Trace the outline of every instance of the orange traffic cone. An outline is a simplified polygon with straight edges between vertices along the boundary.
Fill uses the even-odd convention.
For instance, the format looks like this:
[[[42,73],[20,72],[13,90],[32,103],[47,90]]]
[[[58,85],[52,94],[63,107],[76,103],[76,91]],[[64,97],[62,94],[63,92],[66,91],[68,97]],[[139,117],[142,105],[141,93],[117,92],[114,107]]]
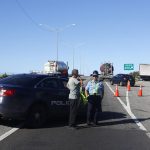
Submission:
[[[130,81],[128,79],[127,87],[127,91],[130,91],[131,90],[130,85]]]
[[[116,87],[114,94],[115,97],[119,97],[119,93],[118,86],[117,84]]]
[[[138,96],[142,96],[142,86],[140,84],[140,88],[138,92]]]

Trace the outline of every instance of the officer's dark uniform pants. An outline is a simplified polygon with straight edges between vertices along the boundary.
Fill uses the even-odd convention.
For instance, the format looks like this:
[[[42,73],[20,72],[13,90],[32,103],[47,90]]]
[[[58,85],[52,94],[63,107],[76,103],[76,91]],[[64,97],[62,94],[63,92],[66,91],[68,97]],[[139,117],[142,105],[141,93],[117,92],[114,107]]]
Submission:
[[[96,125],[98,123],[99,115],[100,112],[102,112],[101,102],[102,100],[101,96],[95,95],[90,95],[88,98],[88,103],[87,118],[87,124],[91,124],[89,123],[94,122]]]
[[[79,105],[79,99],[70,99],[70,111],[69,122],[69,126],[75,126],[76,124],[76,119]]]

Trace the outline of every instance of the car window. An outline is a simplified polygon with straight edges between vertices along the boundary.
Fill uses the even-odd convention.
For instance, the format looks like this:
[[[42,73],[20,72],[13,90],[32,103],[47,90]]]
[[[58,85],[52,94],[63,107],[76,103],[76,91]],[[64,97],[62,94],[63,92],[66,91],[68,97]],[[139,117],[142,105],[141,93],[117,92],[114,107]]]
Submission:
[[[118,74],[116,76],[117,78],[121,76],[122,75]]]
[[[0,84],[7,84],[14,85],[25,86],[32,87],[33,86],[42,79],[42,77],[32,76],[28,75],[30,76],[26,75],[13,75],[8,77],[7,77],[0,80]]]
[[[133,76],[129,76],[129,79],[134,79],[134,77]]]
[[[38,87],[47,88],[58,88],[59,87],[57,79],[48,78],[48,79],[43,80],[38,86]]]
[[[127,77],[125,75],[121,74],[120,77]]]
[[[68,80],[64,79],[60,79],[60,87],[63,88],[67,88],[67,84]]]

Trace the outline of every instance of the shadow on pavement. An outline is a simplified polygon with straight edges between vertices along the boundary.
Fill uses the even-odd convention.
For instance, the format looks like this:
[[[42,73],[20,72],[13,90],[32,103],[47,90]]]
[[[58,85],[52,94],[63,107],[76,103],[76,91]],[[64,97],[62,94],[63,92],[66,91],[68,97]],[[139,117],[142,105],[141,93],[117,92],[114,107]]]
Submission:
[[[116,120],[109,122],[99,122],[99,126],[109,126],[113,125],[126,124],[133,123],[137,122],[137,120],[140,122],[150,119],[150,118],[140,118],[136,119],[135,120],[133,119],[128,119]]]
[[[115,119],[126,118],[126,114],[118,112],[105,111],[101,113],[99,118],[101,119],[99,120],[104,120]]]
[[[57,117],[59,118],[50,118],[50,119],[44,127],[41,128],[46,128],[59,127],[68,126],[68,118],[61,118]],[[126,115],[122,113],[114,112],[104,112],[100,113],[99,121],[114,119],[126,118]],[[86,124],[86,116],[81,116],[83,117],[79,116],[81,117],[78,116],[77,120],[77,124],[79,125],[82,124]]]
[[[8,119],[4,119],[0,118],[0,125],[14,128],[18,127],[18,125],[19,125],[24,121],[16,120]]]
[[[108,126],[122,124],[134,123],[136,122],[132,119],[128,119],[126,118],[126,114],[118,112],[114,112],[106,111],[100,114],[100,117],[98,126]],[[40,128],[52,128],[68,126],[68,117],[51,117],[43,127]],[[18,127],[18,125],[22,123],[22,121],[10,120],[4,120],[0,119],[0,125],[11,127]],[[86,116],[81,116],[83,117],[78,117],[77,119],[77,123],[81,129],[83,128],[87,128],[86,123]],[[137,118],[138,120],[142,122],[142,121],[149,120],[150,118]],[[28,128],[24,126],[24,127],[21,128]]]
[[[126,118],[126,114],[117,112],[113,112],[105,111],[107,112],[102,112],[100,115],[99,124],[95,126],[97,127],[98,126],[109,126],[113,125],[122,124],[135,123],[133,119],[128,119]],[[68,118],[52,118],[41,128],[48,128],[61,127],[68,126]],[[77,122],[78,127],[79,125],[78,129],[87,128],[88,128],[90,127],[86,125],[86,116],[81,116],[83,117],[78,117]],[[139,118],[138,120],[142,122],[143,121],[150,119],[150,118]]]
[[[139,121],[140,122],[147,120],[149,120],[150,118],[144,118],[130,119],[126,118],[126,114],[115,112],[103,112],[102,114],[101,112],[100,118],[98,124],[99,125],[94,125],[89,127],[96,127],[105,126],[118,125],[125,124],[134,123]],[[77,129],[81,129],[86,128],[88,127],[86,125],[82,125]]]

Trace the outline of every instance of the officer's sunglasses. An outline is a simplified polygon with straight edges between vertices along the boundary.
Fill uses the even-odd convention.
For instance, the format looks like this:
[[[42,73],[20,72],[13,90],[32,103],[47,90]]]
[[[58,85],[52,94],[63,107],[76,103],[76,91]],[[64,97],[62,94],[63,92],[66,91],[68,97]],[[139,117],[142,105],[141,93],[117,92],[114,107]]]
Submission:
[[[99,77],[96,75],[92,76],[95,77]]]

